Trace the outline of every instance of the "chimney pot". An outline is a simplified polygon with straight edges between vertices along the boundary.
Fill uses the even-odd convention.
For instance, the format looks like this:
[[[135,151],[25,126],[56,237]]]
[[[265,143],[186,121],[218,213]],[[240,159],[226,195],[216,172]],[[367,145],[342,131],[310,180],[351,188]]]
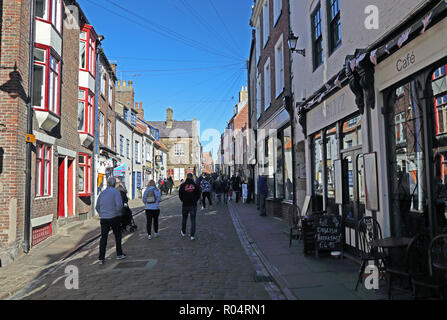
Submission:
[[[126,87],[126,80],[123,80],[122,85],[124,87]]]

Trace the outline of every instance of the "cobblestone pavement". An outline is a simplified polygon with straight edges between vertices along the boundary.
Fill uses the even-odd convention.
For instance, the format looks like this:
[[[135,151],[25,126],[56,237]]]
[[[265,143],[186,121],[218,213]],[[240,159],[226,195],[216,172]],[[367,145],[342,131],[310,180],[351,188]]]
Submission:
[[[174,300],[193,299],[230,299],[234,300],[247,299],[263,300],[273,298],[265,286],[241,243],[226,206],[214,206],[210,209],[198,210],[197,217],[196,241],[180,236],[181,216],[181,205],[177,196],[161,202],[159,237],[148,240],[146,234],[146,217],[142,213],[135,218],[138,228],[137,232],[123,234],[123,250],[128,258],[124,260],[116,261],[115,243],[113,235],[109,236],[105,265],[97,264],[99,240],[93,242],[65,261],[41,273],[23,290],[14,296],[13,299],[147,299]],[[70,280],[66,272],[70,266],[75,266],[79,271],[79,288],[68,290],[64,284]],[[187,232],[191,225],[188,220]]]

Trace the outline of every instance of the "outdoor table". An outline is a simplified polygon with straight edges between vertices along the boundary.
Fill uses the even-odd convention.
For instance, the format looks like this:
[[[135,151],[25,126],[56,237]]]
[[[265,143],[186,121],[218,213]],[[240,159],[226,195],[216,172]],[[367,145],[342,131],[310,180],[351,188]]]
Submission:
[[[445,258],[443,259],[435,259],[432,263],[435,268],[443,270],[447,270],[447,259]]]
[[[373,247],[392,248],[396,248],[407,247],[411,240],[411,238],[403,237],[397,238],[393,238],[389,237],[391,238],[385,238],[381,239],[373,240],[371,244]]]

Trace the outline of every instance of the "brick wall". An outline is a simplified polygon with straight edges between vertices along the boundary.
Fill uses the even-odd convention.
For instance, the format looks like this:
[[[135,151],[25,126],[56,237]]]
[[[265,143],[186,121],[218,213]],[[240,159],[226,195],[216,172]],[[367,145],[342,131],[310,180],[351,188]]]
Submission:
[[[265,47],[261,44],[262,49],[257,67],[258,73],[261,74],[261,110],[264,110],[259,120],[259,125],[261,125],[269,119],[277,110],[283,106],[283,97],[290,94],[290,67],[288,47],[288,42],[287,44],[289,27],[287,11],[287,1],[283,0],[282,7],[282,12],[278,20],[274,26],[273,23],[273,1],[269,0],[270,22],[270,29],[268,42]],[[284,59],[284,91],[276,98],[275,72],[275,46],[282,35],[283,37]],[[265,110],[264,79],[264,66],[268,59],[270,57],[270,68],[271,90],[270,94],[271,98],[271,104],[269,108]],[[260,15],[261,37],[260,41],[263,41],[263,23],[262,10]]]
[[[0,74],[0,151],[2,159],[2,166],[0,170],[0,254],[9,248],[12,255],[16,255],[23,238],[23,229],[25,174],[25,144],[24,137],[26,130],[26,123],[27,111],[26,100],[28,88],[28,73],[29,1],[19,1],[5,0],[0,3],[1,8],[0,19],[1,23],[0,30],[1,39]]]

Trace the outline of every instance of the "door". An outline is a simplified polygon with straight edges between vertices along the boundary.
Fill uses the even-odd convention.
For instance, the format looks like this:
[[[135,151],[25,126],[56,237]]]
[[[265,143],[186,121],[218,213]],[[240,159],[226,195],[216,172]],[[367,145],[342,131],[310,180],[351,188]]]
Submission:
[[[132,199],[135,199],[136,189],[136,177],[135,172],[132,172]]]
[[[67,215],[70,216],[74,215],[74,188],[75,184],[74,177],[74,159],[67,159]]]
[[[360,149],[342,153],[343,165],[343,178],[344,182],[343,191],[344,198],[346,201],[343,207],[343,218],[345,229],[345,250],[353,254],[357,253],[356,247],[358,242],[356,230],[358,223],[365,214],[365,199],[364,176],[364,166],[362,150]]]
[[[62,157],[58,158],[58,217],[65,217],[65,199],[66,201],[65,194],[66,187],[65,180],[65,165],[66,159],[65,157]]]

